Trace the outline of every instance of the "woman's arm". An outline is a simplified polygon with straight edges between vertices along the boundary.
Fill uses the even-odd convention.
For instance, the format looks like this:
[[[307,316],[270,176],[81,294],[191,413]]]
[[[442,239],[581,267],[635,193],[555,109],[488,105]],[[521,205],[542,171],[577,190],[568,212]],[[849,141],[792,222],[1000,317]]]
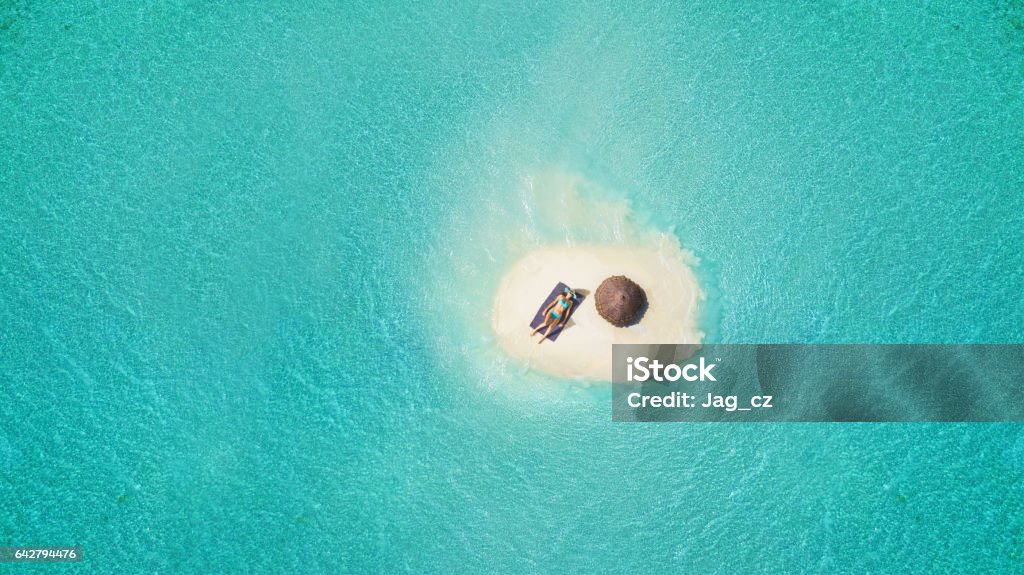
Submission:
[[[555,300],[544,309],[542,313],[542,316],[546,316],[548,313],[554,306],[557,302],[557,297],[556,300]]]
[[[565,313],[561,319],[560,323],[564,324],[566,323],[573,308],[574,304],[573,300],[569,300],[569,307],[567,308]]]

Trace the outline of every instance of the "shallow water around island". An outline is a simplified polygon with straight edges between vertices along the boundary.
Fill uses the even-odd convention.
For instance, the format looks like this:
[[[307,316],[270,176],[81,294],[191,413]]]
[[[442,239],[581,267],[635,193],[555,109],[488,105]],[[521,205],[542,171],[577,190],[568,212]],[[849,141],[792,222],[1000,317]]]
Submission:
[[[672,234],[701,262],[695,268],[708,297],[701,328],[716,342],[1024,342],[1024,155],[1019,153],[1024,113],[1024,13],[1018,2],[988,0],[945,6],[781,3],[755,7],[719,3],[598,5],[353,7],[315,1],[302,6],[93,5],[15,1],[0,4],[0,544],[82,544],[86,562],[65,572],[417,572],[1015,572],[1024,560],[1024,432],[1016,425],[633,425],[612,423],[608,389],[551,380],[501,356],[491,331],[486,297],[520,255],[540,246],[633,241],[605,215],[586,211],[594,202],[627,207],[632,228]],[[531,195],[535,179],[551,172],[580,174],[587,182],[563,219],[548,217],[546,199]]]

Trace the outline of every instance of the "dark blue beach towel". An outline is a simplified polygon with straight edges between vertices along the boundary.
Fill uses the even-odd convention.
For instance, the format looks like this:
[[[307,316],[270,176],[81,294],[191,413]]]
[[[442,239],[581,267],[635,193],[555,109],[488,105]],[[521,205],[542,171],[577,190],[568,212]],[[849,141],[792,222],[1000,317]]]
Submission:
[[[533,320],[530,324],[530,328],[535,328],[543,323],[543,310],[557,298],[568,286],[560,281],[538,309]],[[566,318],[566,322],[557,326],[551,330],[547,337],[550,341],[555,341],[568,323],[569,320],[579,307],[586,297],[577,292],[576,298],[571,310]]]

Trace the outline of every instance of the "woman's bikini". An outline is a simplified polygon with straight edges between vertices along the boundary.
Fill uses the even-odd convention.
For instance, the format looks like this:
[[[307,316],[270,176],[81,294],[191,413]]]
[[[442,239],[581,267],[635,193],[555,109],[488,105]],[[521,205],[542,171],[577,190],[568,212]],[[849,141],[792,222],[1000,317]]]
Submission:
[[[562,316],[556,311],[554,307],[548,312],[557,319],[562,319]],[[570,305],[566,298],[562,298],[559,303],[563,306],[564,309],[568,309]]]

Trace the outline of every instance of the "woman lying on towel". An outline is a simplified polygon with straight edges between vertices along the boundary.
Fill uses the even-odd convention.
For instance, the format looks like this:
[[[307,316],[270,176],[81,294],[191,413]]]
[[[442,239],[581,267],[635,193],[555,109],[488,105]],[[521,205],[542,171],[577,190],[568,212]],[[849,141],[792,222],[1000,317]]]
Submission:
[[[553,302],[543,310],[544,321],[531,332],[531,337],[540,331],[546,328],[538,344],[542,343],[556,326],[564,324],[571,312],[576,295],[572,289],[567,287]]]

